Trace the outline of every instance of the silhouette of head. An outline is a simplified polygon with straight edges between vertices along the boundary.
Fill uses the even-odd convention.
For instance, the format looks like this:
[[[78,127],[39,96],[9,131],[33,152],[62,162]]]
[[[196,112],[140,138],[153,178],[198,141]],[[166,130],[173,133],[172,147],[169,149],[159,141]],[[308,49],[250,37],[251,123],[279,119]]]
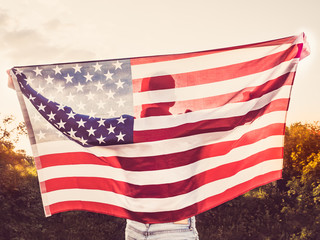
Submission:
[[[169,89],[174,89],[175,87],[175,81],[171,75],[164,75],[162,76],[157,76],[148,78],[144,78],[142,81],[141,88],[141,92],[150,91],[150,95],[152,96],[152,91],[162,90]],[[171,115],[169,108],[173,106],[176,102],[163,102],[159,103],[155,102],[157,103],[147,104],[143,105],[142,108],[141,117],[155,116],[166,115]]]

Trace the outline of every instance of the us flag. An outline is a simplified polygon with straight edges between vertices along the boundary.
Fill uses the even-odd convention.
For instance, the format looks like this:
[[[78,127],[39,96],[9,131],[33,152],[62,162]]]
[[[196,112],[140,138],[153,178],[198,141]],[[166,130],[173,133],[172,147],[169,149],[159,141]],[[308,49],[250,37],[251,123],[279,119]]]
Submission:
[[[176,221],[199,214],[259,186],[281,178],[283,159],[283,143],[286,117],[292,85],[299,60],[309,54],[304,34],[258,43],[221,49],[181,54],[59,64],[15,67],[11,71],[27,126],[37,169],[44,209],[46,216],[65,211],[82,210],[97,212],[147,223],[156,223]]]

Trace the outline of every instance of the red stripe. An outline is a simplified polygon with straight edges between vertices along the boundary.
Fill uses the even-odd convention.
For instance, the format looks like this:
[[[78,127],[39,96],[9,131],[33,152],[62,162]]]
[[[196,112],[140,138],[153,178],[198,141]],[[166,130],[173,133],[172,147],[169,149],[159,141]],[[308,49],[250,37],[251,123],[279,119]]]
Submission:
[[[84,152],[67,152],[65,153],[59,153],[40,156],[40,160],[42,168],[52,167],[53,166],[65,165],[86,164],[92,164],[108,166],[117,167],[121,168],[121,164],[117,163],[118,159],[116,156],[104,157],[100,157],[90,153]]]
[[[226,131],[231,130],[238,126],[244,125],[244,124],[252,122],[263,115],[271,112],[280,111],[286,111],[290,99],[279,99],[272,102],[260,109],[248,112],[247,114],[235,117],[216,119],[199,121],[194,123],[188,123],[174,127],[162,129],[147,130],[139,131],[134,131],[134,141],[135,143],[156,141],[189,136],[199,134],[213,132]]]
[[[122,208],[114,205],[107,204],[95,202],[81,201],[67,201],[63,202],[59,202],[48,206],[52,215],[58,213],[68,211],[73,211],[78,210],[87,211],[105,214],[122,218],[130,218],[130,215],[133,214],[134,216],[134,212],[133,212],[130,214],[128,210]]]
[[[130,171],[147,171],[164,169],[173,168],[186,165],[202,159],[226,154],[233,149],[239,147],[251,144],[273,135],[283,135],[284,133],[285,124],[281,123],[276,123],[259,129],[248,132],[242,136],[238,140],[222,142],[195,148],[187,151],[175,153],[156,156],[131,158],[127,157],[118,157],[114,156],[108,157],[98,157],[92,154],[84,152],[64,153],[45,155],[40,157],[42,167],[44,168],[53,166],[79,164],[94,164],[115,167]]]
[[[194,57],[202,56],[216,53],[228,51],[227,49],[213,49],[215,50],[211,50],[195,52],[188,53],[163,55],[155,56],[142,57],[132,58],[131,61],[131,65],[139,65],[144,64],[161,62],[178,60],[180,59],[184,59]]]
[[[282,38],[280,39],[262,42],[258,43],[242,45],[238,46],[231,47],[218,49],[203,51],[179,54],[162,55],[158,56],[141,57],[133,58],[131,60],[131,65],[135,65],[151,63],[158,62],[169,61],[192,57],[205,55],[209,54],[216,53],[233,50],[244,48],[253,47],[257,47],[272,46],[285,44],[289,43],[293,43],[293,40],[294,42],[296,38],[295,36],[291,36],[291,37]]]
[[[272,54],[262,58],[254,60],[231,65],[227,66],[204,70],[179,74],[173,74],[170,76],[174,79],[176,88],[199,85],[200,84],[204,84],[222,81],[240,77],[264,71],[275,67],[281,63],[295,58],[299,49],[297,45],[295,45],[284,51],[278,53]],[[142,81],[148,80],[149,78],[144,79],[132,79],[133,89],[133,93],[139,92],[146,91],[146,89],[142,89]]]
[[[281,178],[281,171],[274,171],[257,177],[231,188],[220,194],[211,197],[183,209],[173,211],[148,213],[144,212],[135,212],[127,210],[117,206],[102,203],[79,201],[71,201],[55,203],[49,206],[51,214],[73,210],[82,210],[96,212],[133,220],[146,223],[157,223],[178,221],[201,213],[241,195],[246,192],[259,186],[263,185]]]
[[[185,194],[207,184],[221,179],[230,177],[247,168],[249,168],[265,161],[282,158],[283,148],[279,147],[280,148],[272,148],[252,155],[240,161],[223,165],[198,174],[188,179],[173,183],[154,185],[137,185],[105,178],[87,177],[77,177],[59,178],[48,180],[44,182],[47,192],[65,189],[92,189],[108,191],[134,198],[165,198]]]
[[[188,108],[191,111],[195,111],[220,107],[226,104],[242,102],[248,101],[254,99],[259,98],[268,93],[278,89],[283,86],[288,85],[292,85],[295,74],[295,72],[291,72],[283,75],[275,79],[269,81],[259,86],[245,88],[237,92],[234,92],[221,95],[198,99],[189,100],[183,101],[179,101],[175,102],[173,106],[170,107],[170,111],[173,115],[178,114],[185,113]],[[136,118],[143,118],[142,109],[146,109],[154,107],[161,107],[161,104],[144,104],[141,106],[134,106],[134,114]]]

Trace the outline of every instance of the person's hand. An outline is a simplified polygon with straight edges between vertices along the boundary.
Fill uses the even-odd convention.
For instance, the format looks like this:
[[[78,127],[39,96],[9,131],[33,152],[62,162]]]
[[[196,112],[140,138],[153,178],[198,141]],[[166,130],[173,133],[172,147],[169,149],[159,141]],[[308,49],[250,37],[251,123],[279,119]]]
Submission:
[[[7,70],[8,78],[8,87],[14,89],[14,85],[13,80],[10,74],[10,70]]]

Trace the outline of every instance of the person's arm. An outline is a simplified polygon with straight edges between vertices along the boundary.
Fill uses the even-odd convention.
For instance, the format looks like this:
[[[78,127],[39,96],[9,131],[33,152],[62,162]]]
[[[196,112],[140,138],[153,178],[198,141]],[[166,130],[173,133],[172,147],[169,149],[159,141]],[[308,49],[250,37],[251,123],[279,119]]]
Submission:
[[[8,87],[12,89],[14,89],[14,85],[13,80],[10,74],[10,70],[7,70],[8,78]]]

